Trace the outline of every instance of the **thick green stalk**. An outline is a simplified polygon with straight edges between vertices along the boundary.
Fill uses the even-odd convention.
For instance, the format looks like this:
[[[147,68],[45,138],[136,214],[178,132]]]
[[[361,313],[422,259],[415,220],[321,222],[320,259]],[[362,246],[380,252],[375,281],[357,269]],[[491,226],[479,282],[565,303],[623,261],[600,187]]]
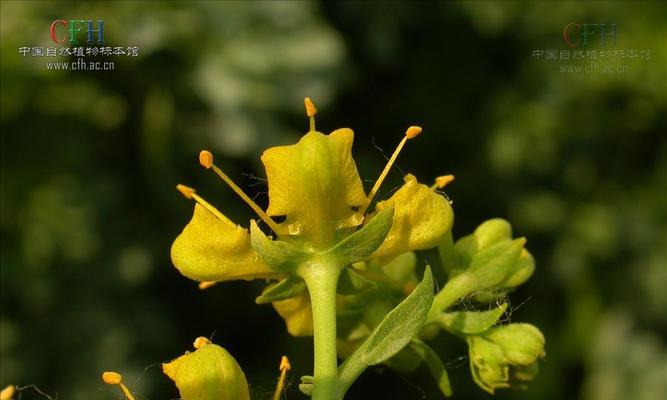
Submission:
[[[312,395],[312,400],[331,400],[335,399],[337,379],[336,321],[336,292],[341,267],[330,260],[319,260],[305,263],[298,268],[298,275],[304,279],[309,292],[312,306],[314,339],[314,379]]]

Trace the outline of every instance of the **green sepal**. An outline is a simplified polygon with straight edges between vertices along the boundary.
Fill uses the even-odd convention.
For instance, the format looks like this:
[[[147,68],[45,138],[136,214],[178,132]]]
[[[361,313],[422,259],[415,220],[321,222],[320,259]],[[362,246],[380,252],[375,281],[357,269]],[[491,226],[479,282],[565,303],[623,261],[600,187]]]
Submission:
[[[439,253],[441,261],[450,279],[466,270],[469,266],[474,256],[481,251],[499,243],[511,241],[512,230],[511,225],[505,219],[495,218],[486,221],[479,225],[473,233],[462,237],[453,244],[451,237],[444,236],[439,246]]]
[[[458,262],[456,255],[453,238],[451,230],[449,230],[443,237],[440,242],[438,246],[438,250],[439,256],[446,273],[451,277],[457,272],[455,272],[459,267]]]
[[[342,240],[331,249],[328,252],[346,264],[357,262],[365,259],[381,246],[392,226],[394,211],[394,207],[389,207],[380,211],[374,216],[370,220],[367,224]]]
[[[293,272],[298,264],[308,256],[308,253],[287,242],[276,240],[272,240],[261,231],[253,219],[250,226],[251,240],[251,245],[262,261],[267,264],[276,271],[285,272]]]
[[[545,340],[543,334],[534,325],[521,323],[500,326],[492,328],[479,335],[466,336],[469,349],[470,366],[474,381],[484,390],[492,394],[498,389],[513,387],[523,387],[526,382],[534,378],[539,370],[538,361],[545,356]]]
[[[509,388],[509,367],[503,355],[502,348],[478,336],[469,336],[467,339],[469,350],[469,362],[472,376],[475,383],[481,388],[492,395],[494,395],[496,389]]]
[[[340,399],[352,383],[367,367],[381,363],[393,356],[408,344],[420,331],[424,323],[433,299],[433,279],[430,267],[427,266],[422,280],[416,287],[412,293],[405,298],[402,302],[386,315],[369,336],[357,349],[339,368],[339,376],[337,393]]]
[[[338,283],[338,293],[344,295],[351,295],[371,289],[376,288],[377,284],[373,281],[368,279],[356,272],[351,268],[345,268],[341,273]]]
[[[527,281],[532,275],[535,269],[535,261],[532,255],[524,248],[514,266],[512,274],[503,281],[503,286],[510,288],[519,286]]]
[[[495,308],[487,311],[461,311],[445,313],[440,314],[436,322],[444,329],[456,334],[467,335],[479,334],[487,330],[493,326],[506,311],[508,304],[505,303]]]
[[[414,338],[409,346],[422,360],[425,364],[436,381],[440,390],[445,397],[451,397],[453,394],[448,374],[440,358],[435,352],[435,351],[423,342]]]
[[[289,277],[279,282],[266,287],[261,295],[255,299],[255,304],[266,304],[295,297],[307,289],[304,281],[297,277],[289,276]]]
[[[521,247],[516,245],[516,238],[512,251],[519,250],[519,256],[515,257],[510,251],[506,252],[505,266],[502,271],[494,271],[489,268],[484,276],[484,288],[476,292],[473,298],[476,302],[483,303],[490,303],[506,295],[508,291],[525,282],[532,274],[534,270],[534,260],[528,251]],[[488,271],[498,272],[496,279],[500,280],[495,285],[490,285],[494,280],[488,276]],[[514,257],[514,261],[510,261],[510,257]],[[499,263],[504,262],[500,258]],[[499,272],[503,272],[502,278]]]
[[[545,340],[544,336],[540,330],[532,324],[524,323],[514,323],[501,326],[489,330],[482,335],[486,339],[500,346],[507,360],[513,365],[527,366],[533,363],[545,355],[544,347],[545,345]]]
[[[512,229],[509,222],[500,218],[493,218],[495,219],[488,220],[479,225],[474,232],[474,236],[476,237],[478,250],[482,250],[498,243],[505,241],[510,240],[512,236]]]
[[[502,242],[487,248],[477,253],[472,259],[468,271],[476,276],[483,288],[489,288],[498,285],[511,276],[514,271],[514,267],[526,242],[525,238],[519,238],[508,242]]]

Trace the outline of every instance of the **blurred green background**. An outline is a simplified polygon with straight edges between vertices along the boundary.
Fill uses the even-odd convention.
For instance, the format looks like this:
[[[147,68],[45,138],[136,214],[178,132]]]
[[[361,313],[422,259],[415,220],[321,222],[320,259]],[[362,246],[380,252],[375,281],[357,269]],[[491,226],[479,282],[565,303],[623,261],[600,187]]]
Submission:
[[[311,373],[311,339],[291,339],[272,307],[253,305],[262,283],[231,282],[201,292],[171,266],[168,247],[190,218],[193,206],[173,188],[178,183],[188,184],[242,225],[254,215],[221,181],[198,165],[197,152],[204,147],[214,152],[218,164],[264,206],[267,188],[259,156],[265,147],[295,142],[308,128],[301,100],[310,95],[319,107],[318,127],[325,132],[347,125],[356,131],[354,154],[363,178],[373,181],[408,125],[420,124],[425,132],[405,149],[381,194],[386,196],[409,171],[425,182],[447,172],[458,178],[447,190],[455,205],[455,237],[465,235],[486,218],[503,217],[512,221],[516,235],[525,235],[538,264],[534,277],[511,296],[514,321],[533,322],[545,332],[548,352],[540,375],[527,392],[503,391],[498,399],[654,400],[665,397],[667,388],[667,74],[667,7],[665,2],[465,2],[455,3],[351,2],[332,4],[301,2],[212,2],[190,3],[128,2],[1,2],[2,239],[1,361],[0,384],[36,385],[44,392],[64,400],[119,399],[119,393],[99,380],[102,370],[118,370],[141,399],[178,398],[177,391],[158,366],[189,349],[195,336],[209,336],[228,349],[245,369],[254,399],[266,399],[273,391],[280,356],[287,353],[294,367],[287,399],[303,398],[297,388],[298,376]],[[139,46],[139,57],[97,57],[117,62],[115,71],[55,71],[46,69],[46,57],[20,56],[19,47],[50,46],[49,26],[55,19],[103,19],[106,46]],[[534,50],[570,50],[561,37],[564,26],[569,23],[617,23],[617,50],[651,50],[650,59],[600,59],[599,64],[626,64],[625,72],[561,72],[562,65],[588,65],[592,60],[549,60],[533,57]],[[384,368],[370,369],[350,391],[349,398],[438,399],[438,389],[426,372],[406,376]],[[450,371],[456,398],[491,398],[472,383],[463,344],[441,334],[436,345]],[[32,389],[24,390],[22,400],[45,398]],[[586,50],[601,50],[596,40]]]

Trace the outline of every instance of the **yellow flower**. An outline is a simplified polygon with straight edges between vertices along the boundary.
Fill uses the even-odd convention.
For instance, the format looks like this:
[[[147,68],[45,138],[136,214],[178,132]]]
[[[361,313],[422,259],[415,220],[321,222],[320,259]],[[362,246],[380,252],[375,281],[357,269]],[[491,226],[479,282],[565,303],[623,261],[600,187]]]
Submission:
[[[446,185],[453,177],[439,177],[432,188],[419,183],[413,175],[406,175],[404,185],[387,200],[378,202],[373,213],[366,212],[405,143],[419,134],[422,128],[414,126],[410,127],[370,192],[366,195],[351,152],[354,135],[349,128],[338,129],[328,135],[315,130],[315,107],[307,97],[305,102],[311,130],[294,145],[274,147],[267,150],[261,156],[268,177],[269,205],[266,211],[253,202],[213,161],[212,154],[204,150],[200,155],[200,163],[217,174],[248,204],[275,235],[274,240],[302,255],[325,254],[359,231],[358,227],[367,227],[373,219],[384,210],[393,211],[393,215],[382,214],[391,217],[391,226],[374,245],[372,256],[388,259],[407,251],[434,247],[442,236],[451,228],[453,217],[451,206],[447,199],[434,189]],[[215,282],[238,279],[282,279],[290,273],[264,254],[262,258],[253,247],[255,243],[247,229],[237,225],[200,197],[189,187],[179,185],[178,189],[187,197],[197,202],[192,220],[173,244],[171,254],[174,265],[185,276],[201,282],[204,288]],[[302,317],[309,302],[301,298],[275,305],[288,320],[289,332],[303,334],[312,328],[312,322]],[[302,312],[294,314],[292,308],[299,304]],[[271,217],[285,217],[280,224]]]
[[[373,256],[381,256],[394,255],[413,250],[420,250],[435,247],[444,234],[451,229],[453,218],[453,211],[447,200],[442,196],[435,193],[431,188],[419,183],[413,175],[409,174],[404,177],[405,184],[387,200],[379,202],[376,206],[376,210],[382,210],[388,207],[394,207],[395,212],[391,229],[383,243],[375,252]]]
[[[267,212],[270,216],[286,216],[286,221],[280,226],[285,226],[290,234],[299,236],[313,245],[325,249],[332,244],[339,229],[358,225],[364,220],[353,208],[368,205],[368,200],[363,189],[362,183],[351,155],[354,134],[351,129],[343,128],[326,135],[313,130],[309,131],[296,145],[274,147],[265,151],[261,158],[265,166],[269,185],[269,206]]]
[[[248,230],[234,224],[221,214],[212,212],[202,205],[196,203],[192,219],[175,241],[171,248],[172,261],[182,274],[189,278],[203,282],[239,279],[270,278],[279,275],[261,261],[250,245],[250,237]],[[188,193],[187,189],[178,186],[184,193]]]

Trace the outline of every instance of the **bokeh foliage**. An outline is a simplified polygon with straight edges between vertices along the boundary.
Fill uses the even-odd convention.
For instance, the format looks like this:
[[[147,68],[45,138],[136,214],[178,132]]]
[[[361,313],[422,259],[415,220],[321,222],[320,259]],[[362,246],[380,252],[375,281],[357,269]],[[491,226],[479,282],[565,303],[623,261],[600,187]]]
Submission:
[[[175,398],[176,391],[155,365],[182,354],[197,335],[211,336],[233,354],[246,372],[255,399],[271,394],[281,354],[290,355],[295,377],[311,373],[311,340],[292,339],[271,307],[252,304],[261,284],[229,283],[201,292],[177,273],[168,258],[170,243],[190,217],[191,207],[173,188],[177,182],[189,184],[241,224],[254,216],[233,194],[196,163],[197,150],[208,147],[224,170],[265,205],[267,189],[258,154],[268,146],[292,142],[307,129],[301,101],[310,95],[319,106],[318,125],[324,132],[346,125],[356,130],[355,155],[363,179],[375,179],[385,159],[378,147],[390,152],[408,125],[419,123],[426,131],[398,159],[424,182],[442,173],[454,173],[458,180],[447,189],[456,209],[455,234],[461,236],[489,217],[510,219],[518,236],[527,236],[538,267],[532,280],[512,296],[517,320],[533,322],[545,332],[548,357],[529,392],[501,392],[500,398],[656,399],[666,391],[667,353],[663,332],[667,331],[667,52],[665,47],[667,6],[659,2],[534,2],[387,3],[227,2],[174,3],[142,2],[3,2],[1,11],[2,235],[2,314],[0,320],[0,384],[32,384],[61,399],[110,399],[119,397],[99,381],[101,370],[121,370],[132,388],[148,399]],[[50,46],[48,28],[53,19],[104,19],[108,45],[139,46],[141,57],[116,60],[116,71],[82,72],[47,71],[44,59],[19,56],[19,46]],[[617,23],[617,49],[652,49],[651,60],[629,60],[627,73],[560,73],[560,61],[535,60],[533,50],[566,49],[560,32],[569,23]],[[377,369],[368,372],[351,390],[350,398],[394,396],[407,399],[437,398],[437,387],[427,378]],[[455,391],[462,398],[486,398],[470,379],[463,347],[443,340],[437,349],[449,367]],[[395,188],[401,181],[402,171],[396,167],[390,177]],[[300,398],[294,384],[287,398]],[[23,399],[41,398],[28,390]]]

